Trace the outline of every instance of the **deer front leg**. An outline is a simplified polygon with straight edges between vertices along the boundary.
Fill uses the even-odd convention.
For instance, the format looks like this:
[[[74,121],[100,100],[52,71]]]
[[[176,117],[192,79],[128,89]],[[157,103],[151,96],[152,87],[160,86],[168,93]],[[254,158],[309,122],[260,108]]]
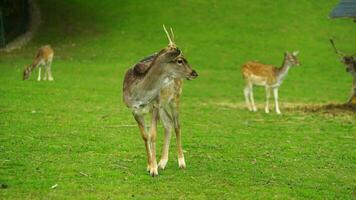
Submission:
[[[279,107],[278,98],[278,88],[273,88],[273,91],[275,103],[275,109],[277,114],[281,114]]]
[[[246,85],[244,89],[244,93],[246,104],[250,112],[251,110],[252,112],[252,109],[249,98],[250,94],[250,90],[249,86]]]
[[[38,76],[37,81],[41,81],[41,68],[43,67],[39,66],[38,69]]]
[[[134,117],[138,124],[138,126],[140,130],[141,136],[144,142],[146,151],[147,161],[147,169],[148,173],[150,171],[151,159],[151,153],[150,146],[148,142],[148,134],[146,132],[144,117],[140,115],[134,115]]]
[[[257,110],[254,100],[253,91],[253,85],[251,84],[249,85],[250,91],[250,98],[252,106],[252,111],[256,112]]]
[[[270,92],[270,88],[268,87],[264,88],[266,89],[266,102],[265,109],[265,113],[269,113],[269,104]]]
[[[165,108],[160,108],[160,118],[164,127],[165,133],[165,135],[163,145],[161,160],[159,162],[158,167],[164,170],[168,161],[169,148],[171,136],[172,124],[173,124],[172,119],[169,114]]]
[[[179,114],[177,109],[178,109],[177,107],[173,107],[173,111],[174,124],[176,136],[176,140],[178,151],[178,160],[179,168],[183,169],[186,168],[185,160],[183,151],[182,147],[181,136],[180,125]]]
[[[150,171],[150,175],[153,176],[157,176],[158,174],[158,168],[156,158],[156,140],[157,130],[158,112],[158,108],[154,107],[152,113],[151,125],[148,136],[148,139],[151,151],[151,156]]]

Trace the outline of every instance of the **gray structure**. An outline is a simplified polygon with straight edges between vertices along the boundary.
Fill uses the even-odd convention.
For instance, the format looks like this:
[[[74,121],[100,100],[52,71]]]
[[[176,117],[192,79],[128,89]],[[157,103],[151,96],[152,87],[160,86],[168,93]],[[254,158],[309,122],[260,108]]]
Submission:
[[[339,4],[333,9],[329,16],[331,17],[329,18],[354,18],[352,19],[356,20],[356,0],[340,0]]]

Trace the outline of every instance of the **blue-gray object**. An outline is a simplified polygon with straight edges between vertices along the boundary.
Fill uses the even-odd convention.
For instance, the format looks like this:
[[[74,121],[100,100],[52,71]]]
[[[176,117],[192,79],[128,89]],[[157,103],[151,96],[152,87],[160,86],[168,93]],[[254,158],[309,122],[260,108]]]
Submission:
[[[343,17],[356,18],[356,0],[340,0],[340,3],[334,8],[330,14],[330,17],[333,18],[341,18]]]

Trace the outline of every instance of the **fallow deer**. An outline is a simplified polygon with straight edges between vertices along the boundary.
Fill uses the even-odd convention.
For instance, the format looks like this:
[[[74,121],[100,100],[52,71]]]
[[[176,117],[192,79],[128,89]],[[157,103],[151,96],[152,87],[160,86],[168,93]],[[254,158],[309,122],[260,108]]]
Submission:
[[[44,66],[45,73],[44,74],[43,80],[47,80],[52,81],[54,80],[52,74],[51,70],[51,66],[54,54],[54,52],[50,45],[46,45],[41,47],[36,51],[35,57],[32,63],[25,68],[23,72],[23,80],[27,80],[30,76],[31,72],[37,68],[38,66],[38,76],[37,80],[40,81],[41,79],[41,66]]]
[[[272,89],[273,91],[275,103],[275,109],[277,114],[281,114],[279,107],[278,100],[278,89],[282,83],[284,79],[288,73],[289,69],[294,66],[299,66],[299,62],[297,58],[298,52],[294,51],[293,53],[285,52],[283,62],[280,68],[270,65],[263,64],[256,62],[250,61],[242,65],[241,71],[246,84],[244,88],[244,93],[245,99],[247,106],[250,111],[257,111],[254,100],[253,93],[253,86],[256,85],[260,86],[264,86],[266,91],[266,99],[265,112],[269,114],[269,103],[270,93]]]
[[[158,176],[158,167],[164,169],[167,163],[169,146],[172,128],[175,129],[178,152],[178,162],[181,169],[186,167],[182,148],[179,115],[178,106],[179,108],[179,100],[182,90],[182,82],[184,78],[190,80],[199,76],[191,67],[179,48],[175,45],[173,32],[171,28],[172,38],[163,25],[169,41],[168,46],[160,51],[160,52],[142,60],[127,71],[125,75],[123,86],[123,99],[128,108],[130,108],[140,130],[141,136],[144,141],[147,155],[147,169],[151,176]],[[161,159],[158,165],[156,159],[156,141],[157,123],[160,117],[165,131],[163,151]],[[151,115],[150,127],[145,120],[146,115]]]
[[[330,41],[337,55],[339,55],[341,59],[341,62],[345,65],[346,69],[346,72],[350,73],[353,77],[353,82],[351,90],[351,94],[349,98],[348,99],[347,104],[356,104],[356,58],[356,54],[351,55],[347,55],[337,49],[332,39],[330,39]]]

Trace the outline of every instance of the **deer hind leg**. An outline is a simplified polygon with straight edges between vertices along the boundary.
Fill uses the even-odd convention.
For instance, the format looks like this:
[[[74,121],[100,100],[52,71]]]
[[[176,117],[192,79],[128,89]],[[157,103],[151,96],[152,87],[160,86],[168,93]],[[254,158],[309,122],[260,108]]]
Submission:
[[[269,104],[270,92],[270,88],[266,86],[265,90],[266,88],[266,102],[265,109],[265,113],[269,113]]]
[[[356,80],[354,80],[353,83],[352,87],[351,94],[347,102],[347,104],[352,104],[354,100],[355,102],[356,98]]]
[[[152,112],[151,125],[148,136],[148,144],[150,145],[151,153],[150,173],[151,176],[157,176],[158,174],[158,168],[156,158],[156,143],[157,129],[157,125],[158,117],[159,113],[158,108],[154,107]]]
[[[171,136],[172,127],[173,123],[172,118],[169,114],[167,110],[164,108],[160,108],[159,113],[160,111],[160,118],[164,127],[165,133],[163,145],[161,160],[159,162],[158,167],[164,170],[168,161],[169,148]]]
[[[145,144],[146,151],[147,157],[147,171],[150,171],[151,159],[151,151],[150,146],[148,142],[148,135],[146,131],[146,127],[145,123],[144,116],[140,115],[134,115],[134,117],[137,123],[140,130],[141,136]]]
[[[281,114],[279,107],[278,98],[278,88],[273,88],[273,91],[275,103],[275,109],[277,114]]]
[[[48,65],[47,66],[48,79],[49,81],[53,81],[54,80],[52,74],[51,69],[52,61],[49,61]]]

